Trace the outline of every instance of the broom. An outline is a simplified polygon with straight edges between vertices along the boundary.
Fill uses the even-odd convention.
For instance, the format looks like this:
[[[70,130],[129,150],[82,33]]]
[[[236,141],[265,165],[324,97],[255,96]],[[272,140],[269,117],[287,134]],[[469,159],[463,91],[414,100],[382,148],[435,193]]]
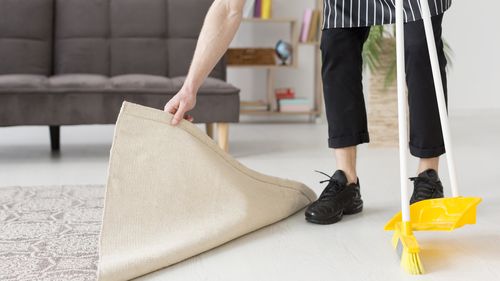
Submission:
[[[407,161],[408,147],[405,100],[404,59],[404,47],[403,0],[396,0],[396,28],[397,64],[398,104],[400,160],[402,221],[395,225],[395,231],[392,242],[400,255],[402,267],[408,272],[412,274],[422,274],[424,271],[419,255],[420,248],[416,239],[413,234],[411,225],[408,198]],[[458,197],[457,179],[451,146],[451,139],[447,117],[446,104],[443,85],[440,71],[429,5],[427,0],[419,0],[420,4],[429,54],[439,112],[440,120],[443,132],[443,138],[447,152],[447,160],[453,197]],[[475,219],[468,222],[474,223]]]
[[[424,271],[419,255],[420,249],[411,227],[408,192],[409,185],[407,171],[408,138],[406,99],[407,100],[405,93],[406,89],[405,75],[404,40],[403,2],[403,0],[396,0],[396,45],[397,67],[397,82],[398,104],[399,149],[400,155],[401,205],[402,211],[402,221],[396,225],[392,241],[393,246],[397,251],[401,260],[401,265],[409,274],[422,274]]]

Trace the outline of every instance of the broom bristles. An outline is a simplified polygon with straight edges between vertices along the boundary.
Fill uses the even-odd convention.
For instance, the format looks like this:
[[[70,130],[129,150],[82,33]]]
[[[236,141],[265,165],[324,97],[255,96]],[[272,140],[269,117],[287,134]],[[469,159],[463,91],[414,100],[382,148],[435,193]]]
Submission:
[[[419,253],[415,253],[407,251],[403,249],[401,256],[401,265],[405,271],[411,274],[415,275],[419,275],[424,273],[424,269],[422,263],[420,259]]]
[[[410,274],[419,275],[424,273],[424,269],[419,254],[419,250],[418,246],[414,237],[403,236],[398,230],[394,234],[392,242],[395,247],[398,254],[401,260],[401,265],[404,270]],[[406,243],[403,243],[402,239],[406,239]]]

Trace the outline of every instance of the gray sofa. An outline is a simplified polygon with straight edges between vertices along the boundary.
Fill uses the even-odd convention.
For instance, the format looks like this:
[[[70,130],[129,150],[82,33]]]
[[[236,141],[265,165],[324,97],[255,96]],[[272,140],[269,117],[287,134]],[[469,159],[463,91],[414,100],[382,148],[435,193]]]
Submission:
[[[205,14],[213,0],[0,0],[0,126],[35,125],[50,125],[52,150],[59,150],[59,125],[97,124],[111,124],[115,122],[121,105],[124,100],[162,109],[164,105],[181,87],[188,70]],[[213,135],[212,124],[219,124],[219,140],[222,146],[227,149],[227,123],[239,121],[239,90],[226,82],[226,65],[223,58],[213,70],[199,92],[196,108],[191,112],[197,123],[206,123],[208,132]]]

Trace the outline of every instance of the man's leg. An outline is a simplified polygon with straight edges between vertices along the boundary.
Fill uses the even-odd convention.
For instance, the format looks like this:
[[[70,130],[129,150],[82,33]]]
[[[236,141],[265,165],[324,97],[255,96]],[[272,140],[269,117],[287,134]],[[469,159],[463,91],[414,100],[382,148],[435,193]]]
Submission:
[[[417,177],[413,178],[414,182],[414,192],[411,199],[411,203],[426,199],[443,197],[443,189],[437,173],[439,164],[439,156],[445,153],[445,149],[443,140],[435,90],[423,23],[423,20],[405,24],[405,40],[406,74],[409,95],[410,121],[410,153],[420,159]],[[447,94],[446,61],[443,43],[441,36],[443,15],[439,15],[432,18],[432,22],[445,94],[445,99]]]
[[[322,75],[326,113],[329,129],[329,147],[335,149],[337,168],[344,171],[350,184],[357,181],[356,166],[356,145],[368,142],[369,138],[367,126],[367,118],[363,93],[362,78],[362,53],[363,45],[369,33],[370,27],[361,27],[363,28],[329,29],[323,31],[321,44],[322,56]]]
[[[431,169],[436,171],[437,173],[439,169],[439,157],[434,157],[432,158],[420,158],[417,174],[419,174],[427,170]]]
[[[363,203],[361,199],[359,184],[356,173],[356,145],[369,141],[366,113],[362,85],[362,49],[369,32],[369,27],[361,28],[335,29],[327,29],[323,31],[321,40],[322,60],[322,75],[326,112],[329,129],[329,147],[334,149],[338,170],[327,180],[328,184],[317,200],[306,211],[306,221],[321,224],[330,224],[341,220],[344,214],[354,214],[362,211]]]
[[[356,160],[356,146],[350,146],[352,147],[340,148],[334,149],[335,158],[336,160],[336,166],[338,170],[343,170],[346,175],[348,184],[357,183]]]

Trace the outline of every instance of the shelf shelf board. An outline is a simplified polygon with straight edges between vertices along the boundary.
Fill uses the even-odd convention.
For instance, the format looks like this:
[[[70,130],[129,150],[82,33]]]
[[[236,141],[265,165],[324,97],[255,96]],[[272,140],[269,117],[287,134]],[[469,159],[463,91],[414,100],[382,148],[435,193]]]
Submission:
[[[297,44],[302,45],[313,45],[318,46],[321,44],[317,41],[312,41],[314,42],[300,42]]]
[[[241,109],[240,114],[245,115],[268,115],[266,116],[272,115],[277,116],[281,115],[285,116],[296,115],[317,115],[320,113],[319,112],[314,110],[302,112],[285,112],[269,111],[249,110],[242,110]]]
[[[265,23],[293,23],[297,21],[296,19],[292,18],[272,18],[268,19],[256,18],[243,18],[242,22],[246,22]]]
[[[227,67],[232,68],[262,68],[266,69],[285,68],[294,68],[297,66],[292,64],[290,65],[227,65]]]

